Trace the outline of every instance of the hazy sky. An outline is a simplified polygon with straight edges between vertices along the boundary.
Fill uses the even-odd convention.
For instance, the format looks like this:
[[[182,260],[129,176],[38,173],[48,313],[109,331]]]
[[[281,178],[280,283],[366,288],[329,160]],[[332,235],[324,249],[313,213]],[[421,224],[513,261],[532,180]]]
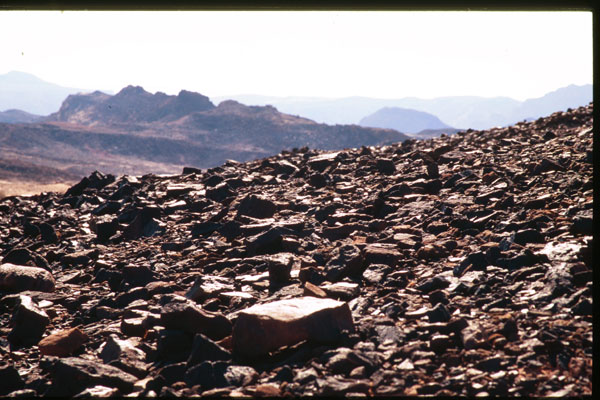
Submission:
[[[390,11],[300,12],[296,11],[276,12],[118,12],[0,11],[0,74],[15,70],[31,73],[47,81],[69,87],[118,91],[128,84],[140,85],[150,92],[161,91],[174,95],[182,89],[197,91],[208,96],[244,94],[333,97],[358,96],[393,98],[412,96],[428,98],[449,95],[509,96],[520,100],[540,96],[565,85],[592,83],[592,12],[400,12]]]

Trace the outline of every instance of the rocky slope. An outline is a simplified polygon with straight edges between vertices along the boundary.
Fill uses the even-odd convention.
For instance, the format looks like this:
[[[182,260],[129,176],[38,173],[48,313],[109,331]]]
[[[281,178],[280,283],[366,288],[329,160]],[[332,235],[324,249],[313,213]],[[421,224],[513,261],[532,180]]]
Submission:
[[[356,126],[330,126],[302,118],[281,113],[272,107],[248,107],[234,101],[225,101],[215,107],[204,95],[182,90],[176,97],[161,93],[151,94],[138,87],[128,86],[113,96],[98,92],[68,96],[58,112],[35,124],[0,124],[0,158],[24,158],[41,168],[64,170],[66,174],[87,175],[95,169],[114,174],[177,173],[185,165],[204,168],[216,167],[229,159],[247,161],[276,154],[283,149],[289,150],[306,146],[328,150],[342,149],[364,145],[379,145],[406,140],[407,136],[394,130],[367,128]],[[20,179],[36,181],[36,175],[22,175]],[[0,178],[9,174],[0,168]]]
[[[431,140],[330,152],[301,149],[246,163],[229,162],[204,172],[188,167],[180,175],[113,176],[93,173],[63,194],[50,193],[31,197],[10,197],[0,201],[0,395],[25,396],[166,396],[219,395],[232,396],[329,395],[576,396],[592,393],[592,256],[593,242],[592,105],[508,128],[467,132]]]

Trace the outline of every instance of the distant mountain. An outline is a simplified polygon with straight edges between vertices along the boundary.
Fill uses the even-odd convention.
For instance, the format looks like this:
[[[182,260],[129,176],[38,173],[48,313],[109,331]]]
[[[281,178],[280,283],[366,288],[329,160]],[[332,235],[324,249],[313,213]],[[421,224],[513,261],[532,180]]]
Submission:
[[[361,119],[359,125],[367,127],[387,128],[392,129],[409,134],[414,134],[422,131],[426,129],[434,129],[451,128],[434,115],[421,111],[396,107],[384,107],[376,112]]]
[[[32,114],[19,110],[12,109],[0,112],[0,122],[5,123],[32,123],[40,120],[41,116]]]
[[[69,88],[44,81],[31,74],[15,71],[0,75],[0,111],[11,109],[16,109],[39,115],[47,115],[57,111],[66,97],[70,94],[87,91],[83,89]]]
[[[536,119],[542,116],[548,115],[556,111],[565,111],[569,108],[575,108],[589,104],[593,99],[593,85],[584,85],[580,86],[574,85],[570,85],[556,90],[539,98],[529,99],[523,102],[518,110],[519,116],[519,120],[528,119]]]
[[[450,126],[462,129],[487,129],[497,126],[506,126],[527,119],[536,119],[554,112],[585,105],[592,101],[592,84],[580,86],[571,85],[548,94],[538,99],[530,99],[522,102],[508,97],[449,96],[430,99],[422,99],[414,97],[408,97],[396,99],[382,99],[362,97],[350,97],[337,99],[306,97],[281,97],[246,95],[228,97],[249,105],[272,105],[282,112],[309,118],[318,122],[330,124],[357,124],[363,118],[385,107],[395,107],[406,108],[431,113]],[[216,102],[223,100],[223,97],[215,97],[211,99]]]
[[[394,130],[341,125],[333,126],[317,123],[311,120],[282,113],[270,106],[246,106],[233,100],[221,102],[217,107],[201,94],[183,91],[174,97],[162,93],[150,94],[140,87],[128,86],[113,96],[98,92],[68,96],[58,111],[33,124],[0,124],[0,159],[27,159],[29,164],[62,170],[69,174],[88,174],[96,169],[115,174],[180,173],[183,166],[208,168],[220,165],[229,159],[246,161],[276,154],[283,150],[304,147],[332,150],[400,142],[410,137]],[[23,166],[12,172],[34,170]],[[0,167],[0,178],[6,173]],[[27,175],[28,180],[36,179]]]

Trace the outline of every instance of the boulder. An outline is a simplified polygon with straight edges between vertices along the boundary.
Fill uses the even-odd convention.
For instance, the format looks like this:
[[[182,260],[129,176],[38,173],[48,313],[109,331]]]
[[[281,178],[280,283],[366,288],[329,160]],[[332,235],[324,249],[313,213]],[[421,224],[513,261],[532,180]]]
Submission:
[[[240,312],[234,326],[232,335],[234,354],[238,354],[246,357],[261,356],[287,345],[292,345],[304,340],[309,340],[319,342],[333,342],[339,338],[342,331],[347,330],[353,331],[354,327],[351,313],[346,303],[329,299],[323,299],[312,297],[301,297],[253,306]]]
[[[20,292],[28,290],[33,290],[47,292],[53,292],[55,288],[55,281],[51,273],[44,269],[36,267],[24,266],[8,263],[0,264],[0,290],[8,292]]]

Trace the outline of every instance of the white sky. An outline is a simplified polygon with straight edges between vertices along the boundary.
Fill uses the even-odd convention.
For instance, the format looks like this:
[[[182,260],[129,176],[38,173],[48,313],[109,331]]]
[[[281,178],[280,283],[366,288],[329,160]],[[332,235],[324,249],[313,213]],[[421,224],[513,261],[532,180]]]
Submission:
[[[359,96],[394,98],[413,96],[427,98],[450,95],[507,96],[520,100],[540,96],[565,85],[592,83],[592,12],[408,12],[386,11],[303,12],[295,11],[273,12],[244,11],[190,12],[118,12],[0,11],[0,74],[15,70],[31,73],[47,81],[69,87],[118,91],[128,84],[140,85],[150,92],[160,91],[173,95],[184,89],[196,91],[208,96],[243,94],[332,97]]]

